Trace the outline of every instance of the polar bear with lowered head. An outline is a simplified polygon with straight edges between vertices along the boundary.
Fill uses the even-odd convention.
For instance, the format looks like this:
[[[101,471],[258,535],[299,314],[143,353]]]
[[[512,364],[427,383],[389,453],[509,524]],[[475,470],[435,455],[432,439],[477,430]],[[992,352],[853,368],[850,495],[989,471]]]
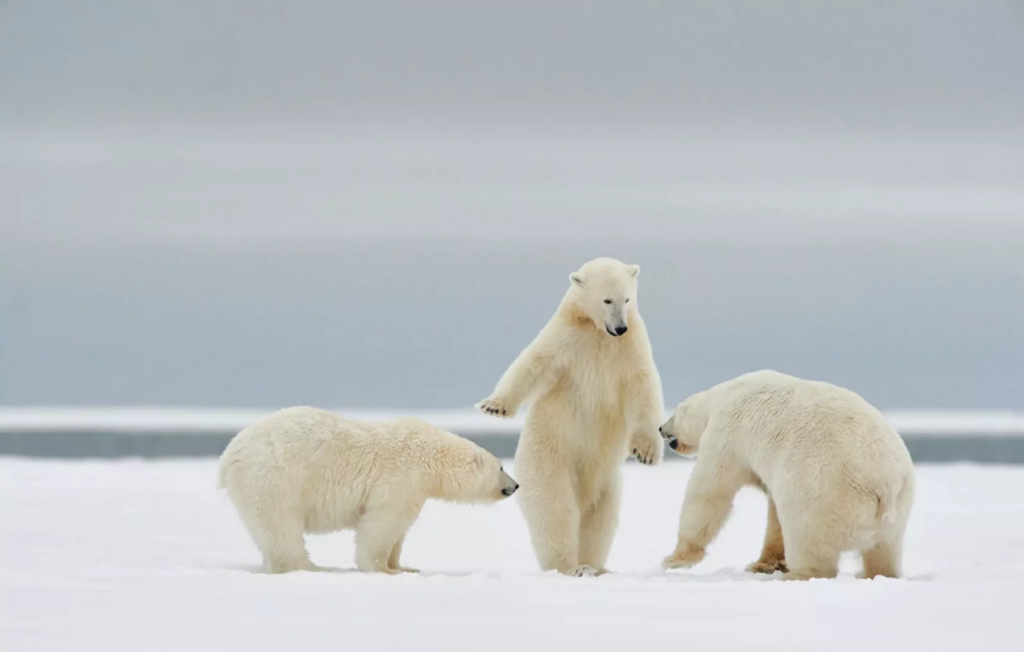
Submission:
[[[901,571],[902,543],[914,496],[914,469],[905,443],[880,412],[854,392],[827,383],[810,381],[771,371],[747,373],[692,396],[682,402],[661,429],[671,448],[681,455],[698,455],[685,495],[675,552],[663,561],[664,568],[689,568],[703,559],[705,548],[719,533],[730,513],[734,497],[742,486],[756,486],[768,495],[768,522],[761,557],[747,568],[752,572],[784,571],[784,579],[835,578],[841,552],[859,551],[863,560],[863,577],[899,577]]]
[[[660,462],[664,444],[658,432],[664,409],[661,385],[645,326],[637,307],[637,281],[640,267],[604,257],[588,262],[570,276],[570,286],[554,316],[502,376],[490,397],[477,404],[483,412],[505,418],[513,417],[524,402],[530,404],[515,458],[515,471],[524,484],[518,501],[530,531],[533,547],[541,568],[575,576],[603,574],[617,525],[621,488],[621,464],[630,454],[646,465]]]
[[[393,574],[412,570],[399,565],[404,537],[429,498],[466,503],[491,503],[513,494],[519,486],[503,469],[498,459],[474,443],[414,418],[377,422],[350,421],[326,411],[308,407],[296,407],[277,411],[244,429],[232,439],[221,458],[220,480],[262,555],[266,569],[272,573],[318,569],[310,561],[304,540],[304,533],[326,533],[347,529],[355,529],[356,565],[360,571]]]

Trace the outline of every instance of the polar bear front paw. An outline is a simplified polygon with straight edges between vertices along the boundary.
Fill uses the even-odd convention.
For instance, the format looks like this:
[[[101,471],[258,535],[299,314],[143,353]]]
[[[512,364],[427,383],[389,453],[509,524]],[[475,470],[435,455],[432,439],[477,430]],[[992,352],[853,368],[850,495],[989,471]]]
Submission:
[[[515,410],[508,407],[504,402],[499,399],[488,398],[476,404],[477,409],[487,414],[501,418],[512,418],[515,414]]]

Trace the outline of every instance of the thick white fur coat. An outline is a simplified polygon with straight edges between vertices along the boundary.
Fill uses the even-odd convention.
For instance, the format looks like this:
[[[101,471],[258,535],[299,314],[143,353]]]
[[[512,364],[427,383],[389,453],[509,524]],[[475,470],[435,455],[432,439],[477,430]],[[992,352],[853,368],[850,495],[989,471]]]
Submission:
[[[756,486],[767,493],[769,500],[768,526],[761,558],[749,568],[763,573],[787,569],[786,579],[836,576],[841,552],[859,550],[864,560],[864,575],[898,577],[901,571],[902,541],[914,498],[914,467],[904,442],[879,411],[854,392],[823,382],[809,381],[769,370],[745,374],[685,399],[660,430],[679,454],[697,454],[697,462],[686,490],[676,550],[664,563],[667,568],[688,567],[698,562],[729,516],[734,496],[742,486]]]
[[[403,539],[428,498],[473,503],[493,502],[513,493],[517,487],[493,455],[467,440],[413,418],[371,423],[348,420],[330,412],[308,407],[296,407],[279,411],[249,426],[234,437],[222,455],[219,479],[264,558],[267,571],[315,570],[304,544],[304,534],[352,529],[356,530],[356,562],[359,570],[396,573],[406,569],[399,564]]]
[[[554,316],[502,376],[490,397],[478,405],[484,412],[511,418],[523,404],[530,404],[516,455],[516,472],[524,486],[518,497],[541,569],[576,575],[603,573],[617,525],[621,488],[621,464],[629,454],[649,465],[660,461],[664,444],[657,432],[664,408],[660,381],[645,326],[638,310],[636,294],[639,268],[609,258],[591,261],[571,276],[570,287]]]

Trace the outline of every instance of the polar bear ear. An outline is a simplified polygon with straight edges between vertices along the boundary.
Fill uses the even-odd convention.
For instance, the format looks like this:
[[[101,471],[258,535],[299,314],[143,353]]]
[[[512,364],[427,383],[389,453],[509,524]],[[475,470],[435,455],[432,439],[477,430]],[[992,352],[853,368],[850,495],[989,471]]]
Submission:
[[[583,275],[579,272],[574,272],[569,277],[572,284],[578,287],[582,287],[584,284],[584,279]]]
[[[485,460],[483,454],[477,450],[474,460],[475,464],[478,469],[483,469],[485,465]]]
[[[640,269],[639,265],[634,264],[628,267],[630,274],[635,278],[639,277]]]

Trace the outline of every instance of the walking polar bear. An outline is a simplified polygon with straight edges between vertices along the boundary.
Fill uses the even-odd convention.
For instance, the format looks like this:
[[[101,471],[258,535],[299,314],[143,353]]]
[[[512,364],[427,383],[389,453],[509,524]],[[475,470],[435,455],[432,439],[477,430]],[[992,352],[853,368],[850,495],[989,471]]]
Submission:
[[[414,571],[399,564],[404,538],[428,498],[457,502],[490,503],[512,495],[519,486],[503,469],[498,459],[470,441],[411,417],[376,423],[351,421],[326,411],[308,407],[295,407],[276,412],[242,430],[228,445],[221,459],[219,479],[264,558],[265,569],[273,573],[318,569],[310,561],[304,540],[304,533],[325,533],[354,528],[358,570],[391,574]]]
[[[900,436],[877,410],[852,391],[821,382],[808,381],[768,370],[745,374],[694,395],[682,402],[660,430],[672,449],[683,455],[698,454],[680,515],[678,543],[674,552],[662,562],[665,568],[689,568],[703,559],[706,546],[716,537],[730,514],[734,497],[742,486],[756,486],[768,494],[768,524],[761,557],[747,568],[753,572],[783,571],[785,579],[833,578],[837,575],[840,554],[845,551],[861,551],[864,578],[901,576],[902,543],[914,496],[914,474],[910,456]]]
[[[513,417],[522,404],[531,403],[515,457],[515,469],[524,485],[518,500],[541,568],[575,576],[606,573],[605,566],[617,525],[621,491],[620,464],[630,454],[646,465],[660,462],[664,444],[658,432],[664,408],[661,385],[644,323],[637,309],[637,280],[640,267],[603,257],[587,263],[570,275],[570,286],[554,316],[502,376],[492,394],[477,405],[483,412],[505,418]]]

